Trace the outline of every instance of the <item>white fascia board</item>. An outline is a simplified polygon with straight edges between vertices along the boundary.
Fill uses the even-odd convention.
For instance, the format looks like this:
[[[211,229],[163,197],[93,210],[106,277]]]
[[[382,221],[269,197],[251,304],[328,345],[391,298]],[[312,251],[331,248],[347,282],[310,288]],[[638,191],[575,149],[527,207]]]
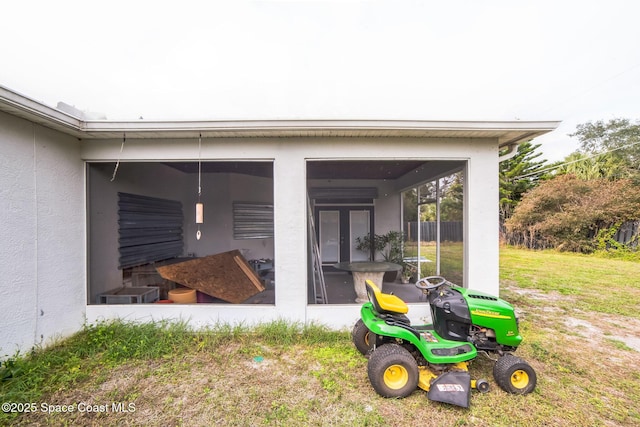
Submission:
[[[504,131],[537,132],[554,130],[560,123],[560,121],[452,121],[425,121],[387,120],[347,120],[237,120],[213,121],[85,121],[83,128],[87,132],[140,131],[158,132],[167,131],[232,131],[236,132],[249,131],[328,130],[351,130],[355,131],[386,130],[451,131]]]
[[[200,135],[207,138],[236,137],[397,137],[462,138],[493,138],[497,140],[500,147],[516,144],[554,130],[560,122],[554,121],[480,122],[448,121],[356,120],[240,120],[234,121],[130,121],[121,122],[101,121],[88,121],[84,123],[85,139],[104,139],[117,138],[123,135],[133,138],[196,138]]]
[[[196,137],[200,134],[209,137],[223,137],[228,136],[243,137],[324,136],[386,136],[499,138],[500,148],[552,131],[558,127],[560,121],[450,121],[406,120],[310,120],[304,119],[282,120],[245,120],[149,121],[144,120],[130,121],[82,120],[4,87],[0,85],[0,110],[52,128],[82,139],[104,139],[118,137],[124,133],[133,138],[155,138]]]
[[[17,116],[45,126],[51,127],[71,133],[75,136],[81,131],[83,121],[78,118],[56,109],[45,105],[38,101],[20,94],[0,85],[0,111],[4,111]]]

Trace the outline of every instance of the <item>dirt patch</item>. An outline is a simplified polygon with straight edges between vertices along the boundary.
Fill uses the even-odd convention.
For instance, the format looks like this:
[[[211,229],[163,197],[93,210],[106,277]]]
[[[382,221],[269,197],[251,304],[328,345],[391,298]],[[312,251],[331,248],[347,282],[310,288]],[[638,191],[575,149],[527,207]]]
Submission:
[[[576,315],[564,317],[564,324],[573,332],[580,336],[589,339],[592,345],[600,345],[605,339],[619,341],[635,351],[640,352],[640,339],[637,335],[637,331],[640,330],[640,320],[624,316],[617,316],[608,314],[596,313],[587,313],[576,309],[571,311]],[[540,301],[547,301],[551,303],[566,301],[571,302],[574,298],[555,291],[546,292],[539,289],[521,288],[507,286],[505,289],[516,294],[524,296],[528,298]],[[553,306],[541,309],[544,311],[552,312],[558,309]],[[587,316],[591,317],[589,320],[585,319]]]
[[[640,353],[640,338],[637,337],[636,333],[640,327],[640,321],[636,319],[621,316],[617,316],[598,314],[596,319],[592,321],[574,317],[567,317],[564,322],[571,330],[582,336],[599,342],[606,339],[618,341],[622,342],[628,347]]]
[[[563,295],[556,291],[547,292],[537,289],[531,289],[515,288],[511,287],[506,289],[519,295],[527,296],[527,297],[538,300],[550,301],[553,302],[565,300],[570,300],[571,298]]]

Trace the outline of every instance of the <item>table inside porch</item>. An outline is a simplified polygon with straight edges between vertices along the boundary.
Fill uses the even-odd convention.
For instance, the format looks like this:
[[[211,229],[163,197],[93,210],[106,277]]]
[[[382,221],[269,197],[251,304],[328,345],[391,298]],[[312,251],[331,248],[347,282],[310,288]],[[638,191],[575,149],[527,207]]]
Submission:
[[[384,273],[391,271],[402,271],[402,265],[389,262],[361,261],[354,262],[340,262],[332,266],[337,269],[352,272],[354,287],[357,297],[355,303],[365,303],[368,299],[365,284],[366,280],[371,280],[378,288],[382,290]]]

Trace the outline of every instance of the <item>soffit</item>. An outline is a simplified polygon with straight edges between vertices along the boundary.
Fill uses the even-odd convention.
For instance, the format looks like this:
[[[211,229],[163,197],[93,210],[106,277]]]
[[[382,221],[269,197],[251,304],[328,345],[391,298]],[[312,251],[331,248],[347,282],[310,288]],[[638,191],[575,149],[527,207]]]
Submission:
[[[440,177],[449,175],[463,169],[465,161],[432,160],[434,161],[414,160],[318,160],[316,161],[307,161],[306,178],[312,180],[382,180],[395,181],[398,189],[403,190],[419,183],[433,180]],[[207,160],[199,164],[197,161],[181,162],[183,161],[162,162],[162,164],[188,174],[197,174],[199,171],[206,174],[223,173],[234,173],[269,178],[273,178],[273,162],[267,161],[213,161]],[[114,163],[94,163],[91,167],[100,168],[106,171],[112,170]],[[122,162],[120,168],[135,167],[136,162]]]
[[[325,161],[307,161],[307,178],[312,179],[387,179],[394,180],[409,173],[417,170],[429,162],[404,160],[397,161],[387,160],[360,160],[356,161],[344,160],[334,161],[329,160]],[[272,162],[247,161],[243,162],[233,161],[205,161],[200,163],[192,161],[190,162],[164,162],[163,164],[186,173],[195,174],[199,172],[206,173],[235,173],[266,177],[273,177],[273,166]]]

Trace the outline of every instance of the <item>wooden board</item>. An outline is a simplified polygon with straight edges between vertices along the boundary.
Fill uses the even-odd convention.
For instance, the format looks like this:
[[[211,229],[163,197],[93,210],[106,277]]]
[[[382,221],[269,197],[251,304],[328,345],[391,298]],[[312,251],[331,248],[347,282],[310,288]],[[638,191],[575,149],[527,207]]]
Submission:
[[[164,278],[194,289],[211,296],[232,303],[241,303],[247,299],[265,290],[265,288],[260,279],[238,250],[231,251],[164,266],[157,267],[158,273]]]

